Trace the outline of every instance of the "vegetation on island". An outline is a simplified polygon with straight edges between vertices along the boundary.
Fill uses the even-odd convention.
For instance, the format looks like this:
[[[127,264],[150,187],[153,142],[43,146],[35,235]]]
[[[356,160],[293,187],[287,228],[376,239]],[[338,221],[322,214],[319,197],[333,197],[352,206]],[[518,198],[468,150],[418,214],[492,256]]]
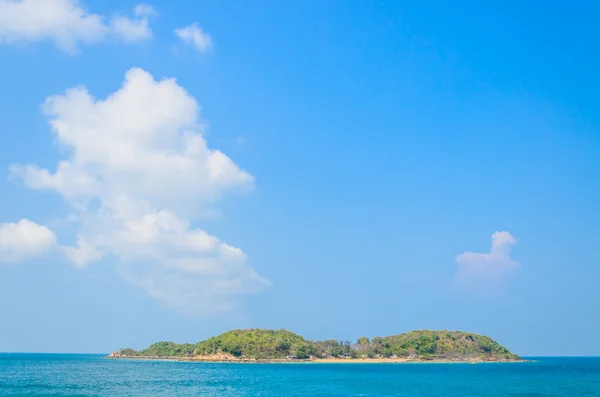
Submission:
[[[225,355],[240,359],[255,360],[300,360],[324,358],[392,358],[424,360],[475,361],[518,361],[520,357],[512,353],[508,349],[486,336],[457,331],[434,331],[424,330],[383,337],[361,337],[356,342],[332,340],[316,341],[306,340],[301,336],[287,330],[248,329],[230,331],[195,344],[178,344],[171,342],[158,342],[143,350],[121,349],[116,356],[127,357],[147,357],[185,359],[197,359],[219,355]]]

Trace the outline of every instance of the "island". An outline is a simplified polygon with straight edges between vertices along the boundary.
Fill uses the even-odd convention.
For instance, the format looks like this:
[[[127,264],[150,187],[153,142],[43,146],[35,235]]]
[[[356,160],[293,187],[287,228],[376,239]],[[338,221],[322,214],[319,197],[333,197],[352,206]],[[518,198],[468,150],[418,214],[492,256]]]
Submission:
[[[247,329],[230,331],[195,344],[179,344],[171,342],[158,342],[143,350],[121,349],[110,354],[108,358],[145,359],[161,359],[200,362],[228,362],[251,363],[282,362],[352,362],[358,363],[379,362],[516,362],[524,360],[487,336],[459,331],[441,331],[421,330],[395,335],[374,338],[362,337],[355,342],[334,340],[312,341],[287,330]]]

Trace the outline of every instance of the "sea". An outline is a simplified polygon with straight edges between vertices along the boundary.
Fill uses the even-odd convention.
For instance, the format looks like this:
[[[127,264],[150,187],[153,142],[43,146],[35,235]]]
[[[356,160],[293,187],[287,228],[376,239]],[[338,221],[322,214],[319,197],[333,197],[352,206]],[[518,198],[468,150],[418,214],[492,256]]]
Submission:
[[[419,363],[409,364],[328,364],[322,363],[270,364],[195,363],[160,361],[146,361],[105,359],[103,355],[49,354],[12,354],[0,353],[0,396],[246,396],[250,397],[299,396],[386,396],[485,397],[600,396],[600,358],[531,358],[532,362],[515,363],[453,364]]]

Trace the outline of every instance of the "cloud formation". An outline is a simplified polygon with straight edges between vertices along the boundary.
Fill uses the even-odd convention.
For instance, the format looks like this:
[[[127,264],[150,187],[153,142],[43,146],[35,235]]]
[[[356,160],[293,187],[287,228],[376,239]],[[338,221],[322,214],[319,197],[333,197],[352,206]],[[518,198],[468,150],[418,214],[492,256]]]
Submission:
[[[175,33],[178,38],[185,43],[194,47],[197,51],[201,52],[205,52],[209,50],[212,46],[212,40],[210,36],[206,33],[201,30],[197,23],[181,28],[175,30]]]
[[[510,256],[512,246],[516,244],[517,240],[509,233],[505,231],[498,231],[491,235],[492,241],[492,245],[489,253],[481,253],[465,252],[457,256],[455,260],[458,266],[456,277],[457,281],[463,283],[473,282],[496,283],[520,266],[520,263],[512,260]]]
[[[122,16],[115,16],[111,22],[111,28],[117,35],[121,37],[124,42],[129,43],[150,39],[152,36],[152,32],[148,25],[148,19],[149,17],[157,14],[153,7],[145,4],[138,4],[134,9],[135,20]]]
[[[129,18],[119,15],[114,17],[107,23],[103,16],[87,12],[78,0],[0,0],[0,43],[12,44],[31,41],[35,42],[45,40],[53,41],[58,48],[72,54],[76,52],[79,43],[91,44],[100,42],[112,36],[125,42],[130,43],[151,38],[152,33],[148,25],[148,17],[156,12],[152,7],[144,4],[137,5],[134,10],[135,18]]]
[[[50,250],[55,246],[57,241],[53,232],[45,226],[40,225],[27,219],[23,219],[16,223],[4,223],[0,224],[0,262],[7,263],[16,263],[27,259],[31,259],[44,254]]]
[[[44,109],[57,140],[66,150],[67,155],[53,171],[33,165],[13,165],[10,172],[32,189],[49,189],[58,192],[71,204],[78,229],[77,242],[74,246],[62,246],[61,251],[80,269],[105,257],[115,258],[120,276],[173,306],[206,310],[224,309],[235,305],[235,295],[256,292],[270,284],[249,265],[246,255],[239,249],[192,225],[193,219],[211,210],[223,194],[230,191],[250,191],[254,185],[254,177],[241,169],[223,152],[209,148],[202,134],[198,103],[173,79],[155,80],[147,71],[133,67],[127,72],[122,87],[104,99],[96,99],[83,87],[77,87],[47,99]]]

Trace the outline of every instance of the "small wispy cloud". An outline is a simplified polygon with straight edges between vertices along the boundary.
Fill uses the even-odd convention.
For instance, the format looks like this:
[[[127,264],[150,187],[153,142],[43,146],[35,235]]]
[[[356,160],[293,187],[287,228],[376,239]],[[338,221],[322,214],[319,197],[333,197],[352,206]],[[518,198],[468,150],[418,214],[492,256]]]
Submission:
[[[498,283],[520,266],[519,262],[513,260],[510,256],[512,246],[516,244],[517,240],[509,233],[505,231],[497,231],[491,235],[492,243],[490,252],[486,253],[464,252],[456,257],[455,261],[457,265],[456,282],[462,284],[471,284],[475,283],[485,286]]]
[[[124,16],[116,16],[111,22],[111,26],[114,32],[121,37],[124,42],[129,43],[150,39],[152,36],[152,32],[148,24],[148,18],[157,15],[156,11],[153,7],[146,4],[138,4],[134,9],[134,14],[136,18],[132,19]]]
[[[212,48],[212,41],[211,37],[207,33],[203,32],[197,23],[181,28],[175,29],[175,34],[180,40],[189,45],[192,45],[197,51],[202,52],[206,52]]]
[[[142,18],[146,18],[150,16],[154,16],[158,15],[157,11],[151,6],[146,4],[141,3],[141,4],[136,5],[134,9],[134,13],[137,17]]]

